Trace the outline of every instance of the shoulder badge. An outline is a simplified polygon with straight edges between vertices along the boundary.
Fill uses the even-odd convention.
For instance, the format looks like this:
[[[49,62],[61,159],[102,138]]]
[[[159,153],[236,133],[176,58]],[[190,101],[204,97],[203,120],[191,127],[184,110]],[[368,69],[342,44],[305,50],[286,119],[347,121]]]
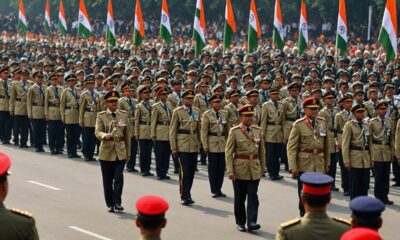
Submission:
[[[32,213],[30,213],[30,212],[15,208],[14,208],[10,210],[11,212],[19,215],[22,216],[29,218],[32,218]]]
[[[196,107],[192,106],[192,108],[193,110],[200,111],[200,109]]]
[[[126,111],[121,109],[117,109],[117,112],[126,113]]]
[[[261,129],[259,126],[255,125],[251,125],[251,127],[257,129]]]
[[[301,219],[299,218],[295,219],[293,219],[286,222],[280,224],[280,227],[284,229],[288,227],[292,226],[301,222]]]
[[[232,127],[231,130],[232,131],[236,129],[239,129],[240,127],[240,125],[239,125]]]
[[[106,111],[102,111],[97,114],[99,115],[103,115],[107,112]]]
[[[180,106],[176,108],[175,111],[183,109],[183,106]]]
[[[337,222],[339,222],[347,225],[351,225],[350,221],[346,219],[338,217],[333,217],[332,219]]]
[[[324,117],[318,116],[317,115],[317,119],[325,121],[326,119]]]
[[[160,105],[160,102],[157,102],[153,104],[152,107],[157,107],[155,106]]]
[[[297,123],[301,122],[305,120],[304,116],[303,118],[301,118],[295,121],[295,123]]]

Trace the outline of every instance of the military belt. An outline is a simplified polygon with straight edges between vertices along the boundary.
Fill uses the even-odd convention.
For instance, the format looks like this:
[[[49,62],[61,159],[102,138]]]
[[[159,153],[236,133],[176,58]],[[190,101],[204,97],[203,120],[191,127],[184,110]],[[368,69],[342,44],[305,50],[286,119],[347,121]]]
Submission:
[[[149,121],[139,121],[139,124],[142,125],[149,125],[152,123]]]
[[[66,106],[65,109],[78,109],[78,106],[74,107],[76,106]]]
[[[94,111],[90,108],[85,107],[85,112],[96,112],[94,109]]]
[[[225,136],[225,134],[223,133],[209,132],[208,131],[208,136],[219,136],[217,137],[221,136]]]
[[[125,140],[125,137],[112,137],[108,140],[116,142],[120,142]]]
[[[179,134],[195,134],[196,132],[197,131],[190,132],[192,131],[181,129],[180,129],[176,132]]]
[[[381,145],[383,144],[382,141],[373,139],[370,141],[374,144]],[[386,144],[384,145],[391,145],[388,143]]]
[[[168,126],[170,125],[170,122],[168,121],[157,121],[157,125],[161,125]]]
[[[239,159],[250,160],[254,160],[258,159],[258,154],[251,155],[247,155],[237,154],[235,155],[235,159]]]
[[[285,118],[286,121],[290,121],[294,122],[298,119],[294,118]]]
[[[32,106],[45,106],[43,104],[33,103],[32,102]]]
[[[59,104],[51,103],[49,103],[49,107],[59,107]]]
[[[311,149],[303,148],[299,148],[298,151],[299,152],[309,153],[314,154],[318,154],[323,152],[323,149],[316,149],[318,148]]]
[[[367,150],[369,148],[367,145],[366,147],[362,147],[358,146],[350,145],[350,150],[363,151]]]
[[[9,96],[0,95],[0,99],[7,99],[8,97]]]
[[[275,122],[269,121],[268,120],[267,125],[272,125],[279,126],[282,124],[279,122]]]
[[[22,99],[17,97],[14,99],[17,101],[22,101]]]

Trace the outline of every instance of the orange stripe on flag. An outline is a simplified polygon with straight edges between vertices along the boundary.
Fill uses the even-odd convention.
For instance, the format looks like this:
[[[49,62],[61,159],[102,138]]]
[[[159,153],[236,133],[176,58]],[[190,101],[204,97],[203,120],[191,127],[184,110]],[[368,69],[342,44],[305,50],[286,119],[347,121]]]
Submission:
[[[144,37],[145,32],[144,31],[144,24],[142,16],[142,12],[140,2],[140,0],[137,0],[136,5],[135,14],[136,14],[139,26],[140,27],[139,32],[142,38],[143,37]]]
[[[339,13],[347,29],[347,23],[346,8],[345,0],[340,0],[339,7]]]
[[[50,17],[50,5],[49,0],[46,0],[46,11],[49,15]]]
[[[302,0],[301,7],[301,13],[305,21],[307,21],[307,16],[306,7],[305,0]]]
[[[386,4],[386,8],[387,8],[390,14],[391,18],[391,22],[392,22],[396,37],[397,39],[398,32],[397,17],[396,0],[387,0]]]
[[[276,16],[278,20],[281,24],[283,24],[283,20],[281,12],[280,0],[276,0]]]
[[[84,2],[84,0],[80,0],[80,11],[84,14],[87,19],[89,19],[88,15]]]
[[[62,15],[65,20],[66,18],[65,17],[65,13],[64,6],[62,0],[60,0],[60,9],[61,15]]]
[[[24,5],[22,0],[20,0],[19,5],[19,9],[24,16],[26,17],[26,15]]]
[[[257,33],[258,39],[261,35],[261,29],[259,21],[257,12],[255,2],[254,0],[251,1],[251,7],[250,5],[251,10],[253,13],[254,14],[257,27]]]
[[[231,2],[230,0],[227,0],[227,9],[228,17],[227,21],[233,32],[236,32],[236,28],[234,16],[232,7]]]
[[[206,25],[205,18],[204,9],[203,0],[199,1],[201,2],[200,17],[200,25],[204,32],[205,32]]]
[[[165,13],[169,16],[168,8],[167,1],[168,0],[163,0],[162,3],[162,8]]]
[[[113,7],[112,4],[112,0],[109,0],[108,9],[108,15],[109,13],[111,17],[114,21]]]

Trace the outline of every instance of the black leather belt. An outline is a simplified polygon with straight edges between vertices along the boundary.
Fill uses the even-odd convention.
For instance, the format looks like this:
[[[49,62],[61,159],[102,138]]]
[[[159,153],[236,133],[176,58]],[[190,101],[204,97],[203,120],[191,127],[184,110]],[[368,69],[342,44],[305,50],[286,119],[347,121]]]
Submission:
[[[267,125],[271,125],[280,126],[281,124],[281,122],[272,122],[268,121],[267,124]]]
[[[49,107],[60,107],[60,105],[59,104],[49,103]]]
[[[197,131],[190,132],[192,131],[181,129],[180,129],[176,132],[179,134],[195,134],[196,132]]]
[[[157,125],[161,125],[168,126],[170,125],[170,122],[168,121],[157,121]]]
[[[32,106],[45,106],[42,104],[32,103]]]
[[[294,122],[298,119],[294,118],[285,118],[286,121],[290,121]]]
[[[21,100],[22,102],[22,99],[17,97],[16,96],[15,100],[20,102]]]
[[[66,106],[65,109],[78,109],[78,107],[76,107]]]
[[[149,125],[152,123],[149,121],[139,121],[139,124],[142,125]]]
[[[211,136],[225,136],[225,134],[223,133],[219,134],[214,132],[209,132],[208,135]]]
[[[7,99],[8,97],[1,95],[0,94],[0,99]]]
[[[374,144],[381,145],[383,144],[382,141],[373,139],[370,141]],[[391,145],[388,143],[386,144],[384,145]]]
[[[96,112],[91,110],[93,109],[90,108],[85,108],[85,112]]]
[[[367,150],[369,147],[368,146],[364,147],[355,146],[351,145],[350,148],[350,150],[363,151]]]

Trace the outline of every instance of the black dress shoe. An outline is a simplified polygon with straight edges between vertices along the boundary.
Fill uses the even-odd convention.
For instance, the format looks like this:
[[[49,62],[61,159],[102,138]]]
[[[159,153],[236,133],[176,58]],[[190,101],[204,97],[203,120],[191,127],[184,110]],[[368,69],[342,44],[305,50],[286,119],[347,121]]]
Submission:
[[[211,197],[212,195],[212,198],[217,198],[218,196],[218,194],[216,193],[212,193]]]
[[[21,145],[20,144],[19,148],[27,148],[29,147],[25,144]]]
[[[201,162],[201,165],[207,165],[207,163],[205,162]]]
[[[394,202],[388,199],[382,202],[385,204],[388,205],[393,205]]]
[[[59,154],[63,154],[63,149],[57,149],[57,153]]]
[[[248,226],[247,225],[249,231],[256,230],[260,229],[262,227],[258,224],[254,223],[249,223]]]
[[[145,177],[148,176],[153,176],[155,175],[150,172],[144,172],[140,174],[142,175],[141,176]]]
[[[190,205],[195,203],[195,201],[190,198],[186,199],[188,200],[188,204]]]
[[[159,181],[160,180],[168,180],[172,179],[168,176],[166,175],[162,175],[157,177]]]
[[[187,199],[182,199],[180,203],[182,203],[180,204],[186,206],[189,205],[189,203]]]
[[[225,194],[220,191],[220,192],[217,193],[217,196],[220,197],[226,197],[226,194]]]
[[[243,225],[237,225],[236,227],[238,231],[242,232],[246,232],[247,231],[245,226]]]
[[[114,207],[112,206],[108,206],[107,209],[108,212],[114,212]]]
[[[18,147],[19,145],[19,143],[14,143],[14,146]]]
[[[119,204],[115,204],[115,205],[114,207],[116,211],[120,211],[120,212],[124,211],[124,208]]]
[[[73,154],[73,157],[76,158],[81,158],[81,156],[77,154]]]
[[[269,178],[273,181],[278,181],[283,179],[283,176],[277,175],[279,176],[275,176]]]
[[[36,152],[45,152],[44,149],[40,148],[36,148],[35,151]]]
[[[87,161],[97,161],[93,158],[86,158],[86,156],[84,160]]]

